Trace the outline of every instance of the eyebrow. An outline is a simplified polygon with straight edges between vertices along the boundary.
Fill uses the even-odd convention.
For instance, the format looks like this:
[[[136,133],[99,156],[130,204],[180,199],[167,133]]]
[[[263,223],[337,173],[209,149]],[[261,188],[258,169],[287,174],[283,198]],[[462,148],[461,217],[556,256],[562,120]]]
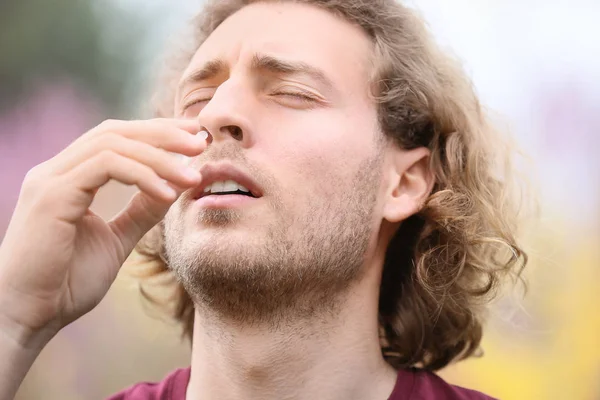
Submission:
[[[255,54],[252,59],[251,66],[251,70],[256,71],[262,71],[286,75],[304,75],[317,81],[330,90],[334,88],[334,84],[321,69],[307,63],[300,61],[285,60],[268,55],[260,54]],[[216,59],[207,62],[184,79],[179,86],[179,91],[183,90],[186,86],[204,81],[209,80],[225,72],[227,68],[226,63],[220,59]]]
[[[323,85],[328,89],[332,89],[334,87],[333,83],[322,70],[305,62],[279,59],[269,55],[255,54],[252,59],[251,68],[258,71],[265,71],[278,74],[291,75],[304,75],[317,81]]]
[[[189,75],[181,81],[178,88],[178,92],[181,92],[186,86],[190,85],[211,79],[218,75],[222,73],[226,70],[226,65],[224,61],[219,59],[215,59],[207,62],[200,68],[196,70]]]

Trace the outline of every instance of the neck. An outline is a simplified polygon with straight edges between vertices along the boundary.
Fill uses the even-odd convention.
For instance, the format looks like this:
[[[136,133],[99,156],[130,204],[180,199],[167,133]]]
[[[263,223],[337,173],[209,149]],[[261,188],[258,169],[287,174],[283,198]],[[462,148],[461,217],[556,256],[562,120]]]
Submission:
[[[258,325],[243,325],[210,316],[198,308],[196,312],[193,339],[191,379],[187,391],[187,400],[264,399],[268,398],[301,400],[306,399],[339,400],[344,399],[366,399],[383,400],[388,398],[393,389],[396,379],[396,373],[383,359],[380,348],[377,317],[378,297],[379,276],[366,276],[355,286],[351,288],[335,313],[274,326]]]

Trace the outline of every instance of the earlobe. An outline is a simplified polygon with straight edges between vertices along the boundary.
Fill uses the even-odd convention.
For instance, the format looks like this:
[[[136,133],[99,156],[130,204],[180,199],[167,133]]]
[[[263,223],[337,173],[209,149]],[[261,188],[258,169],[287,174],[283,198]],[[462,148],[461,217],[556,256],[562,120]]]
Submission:
[[[393,156],[393,170],[385,202],[383,213],[383,217],[388,221],[394,223],[401,222],[419,211],[431,192],[434,184],[434,176],[429,164],[430,156],[430,152],[427,148],[422,147],[410,150],[395,150]]]

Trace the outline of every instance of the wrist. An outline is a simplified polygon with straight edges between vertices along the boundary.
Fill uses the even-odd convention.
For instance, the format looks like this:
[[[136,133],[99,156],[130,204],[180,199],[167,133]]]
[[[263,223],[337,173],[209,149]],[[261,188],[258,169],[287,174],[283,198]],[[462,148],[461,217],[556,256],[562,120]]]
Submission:
[[[18,318],[23,315],[28,315],[29,310],[23,309],[24,301],[13,295],[11,289],[2,284],[2,278],[0,275],[0,338],[4,345],[11,345],[15,348],[19,348],[23,350],[41,350],[52,338],[59,330],[53,330],[49,327],[43,327],[35,328],[28,325]]]
[[[3,312],[2,308],[0,308],[0,338],[3,346],[7,346],[14,349],[16,351],[20,350],[25,351],[40,351],[51,340],[55,333],[51,333],[48,329],[35,330],[25,327],[12,320]]]
[[[8,322],[4,316],[0,316],[0,400],[6,400],[13,399],[26,375],[45,345],[49,340],[38,333],[32,334],[26,330],[13,324]]]
[[[40,352],[53,336],[50,329],[32,329],[19,322],[18,316],[23,314],[20,308],[24,303],[8,284],[9,280],[2,276],[7,270],[7,264],[3,261],[2,252],[0,247],[0,400],[6,400],[13,399],[21,383]]]
[[[25,320],[25,316],[30,315],[41,315],[41,311],[29,304],[32,296],[22,293],[10,284],[15,281],[7,273],[14,265],[9,265],[10,258],[6,258],[3,250],[3,246],[0,246],[0,332],[3,342],[11,341],[16,346],[25,349],[42,349],[52,337],[57,333],[59,329],[53,331],[51,326],[45,327],[46,324],[33,326]]]

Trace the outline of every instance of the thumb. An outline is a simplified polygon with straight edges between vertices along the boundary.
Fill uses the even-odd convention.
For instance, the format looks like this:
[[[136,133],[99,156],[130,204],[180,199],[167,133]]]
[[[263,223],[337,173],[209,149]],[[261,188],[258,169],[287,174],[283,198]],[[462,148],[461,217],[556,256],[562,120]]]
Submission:
[[[109,225],[117,237],[121,244],[124,251],[123,256],[126,258],[145,234],[163,219],[172,203],[161,202],[151,198],[142,192],[138,192],[132,198],[127,207],[109,222]]]

